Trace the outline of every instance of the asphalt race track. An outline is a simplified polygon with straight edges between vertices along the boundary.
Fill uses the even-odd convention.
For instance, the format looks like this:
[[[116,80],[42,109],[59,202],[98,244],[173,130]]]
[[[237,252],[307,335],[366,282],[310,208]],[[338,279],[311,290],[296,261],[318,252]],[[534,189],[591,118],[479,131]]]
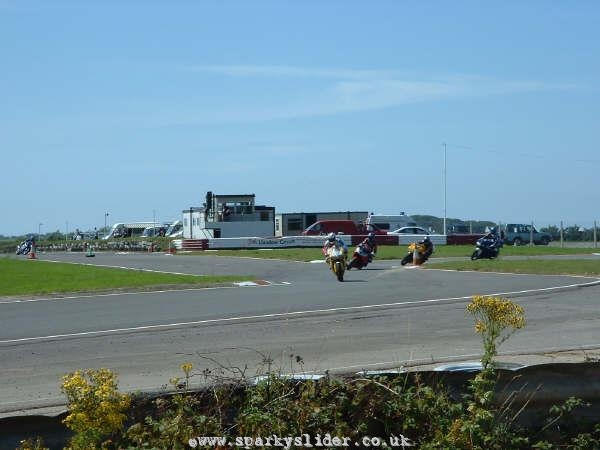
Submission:
[[[268,359],[273,368],[286,372],[315,371],[354,371],[430,362],[477,358],[482,345],[464,308],[473,294],[499,294],[517,301],[525,307],[529,324],[500,347],[500,353],[524,355],[557,350],[600,347],[598,328],[600,289],[596,278],[459,272],[403,267],[396,261],[375,261],[365,270],[347,272],[343,283],[338,282],[324,264],[211,256],[103,253],[90,258],[78,253],[37,254],[39,259],[194,274],[250,274],[263,281],[256,285],[206,289],[22,299],[0,298],[0,414],[65,403],[59,388],[61,376],[76,369],[107,367],[117,372],[122,390],[156,390],[168,384],[170,377],[183,375],[178,367],[184,362],[193,362],[195,373],[206,369],[231,368],[251,376],[264,369]]]

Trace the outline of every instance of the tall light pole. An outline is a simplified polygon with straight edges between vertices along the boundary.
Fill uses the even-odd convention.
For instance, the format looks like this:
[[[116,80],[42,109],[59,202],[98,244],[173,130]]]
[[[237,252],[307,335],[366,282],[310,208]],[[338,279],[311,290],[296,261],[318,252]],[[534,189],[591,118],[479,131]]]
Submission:
[[[443,234],[446,235],[447,233],[447,227],[446,223],[447,215],[447,190],[446,192],[447,182],[446,170],[447,168],[447,158],[446,143],[443,143],[444,153],[443,177],[444,205],[443,225],[444,229]]]
[[[38,237],[41,237],[41,226],[44,224],[40,222],[38,225]]]
[[[153,221],[152,236],[155,237],[156,229],[156,212],[153,208]]]
[[[108,212],[105,212],[104,217],[105,217],[104,226],[104,231],[107,232],[107,221],[109,214]]]

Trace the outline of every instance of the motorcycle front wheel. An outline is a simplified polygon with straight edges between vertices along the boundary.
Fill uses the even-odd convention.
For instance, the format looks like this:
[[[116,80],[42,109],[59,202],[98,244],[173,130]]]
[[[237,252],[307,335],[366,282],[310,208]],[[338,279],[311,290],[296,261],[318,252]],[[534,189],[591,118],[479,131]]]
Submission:
[[[403,266],[413,261],[413,252],[409,253],[401,260],[401,265],[403,265]]]
[[[335,270],[336,276],[338,281],[342,282],[343,280],[344,271],[344,267],[342,262],[337,261],[335,264]]]
[[[471,260],[476,260],[480,258],[481,258],[482,254],[482,250],[480,249],[478,249],[474,251],[471,256]]]

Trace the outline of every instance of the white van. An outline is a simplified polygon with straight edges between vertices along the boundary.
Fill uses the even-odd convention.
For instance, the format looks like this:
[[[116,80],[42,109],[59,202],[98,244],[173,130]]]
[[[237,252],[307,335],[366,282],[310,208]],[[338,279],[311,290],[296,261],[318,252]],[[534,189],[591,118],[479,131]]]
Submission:
[[[367,229],[369,225],[373,225],[378,228],[385,231],[392,231],[402,227],[413,226],[417,226],[416,221],[411,217],[404,214],[396,215],[385,215],[373,214],[368,216],[365,222]]]
[[[151,227],[158,225],[154,222],[135,222],[133,223],[115,223],[111,228],[109,232],[102,238],[106,240],[114,238],[137,237],[141,236],[145,229]]]
[[[158,225],[154,226],[154,225],[146,228],[140,236],[144,238],[163,237],[166,235],[166,231],[168,227],[168,224],[164,224],[162,225]]]
[[[166,234],[164,234],[168,237],[174,237],[179,238],[183,236],[183,224],[181,220],[177,220],[173,222],[172,222],[168,228],[167,227]]]

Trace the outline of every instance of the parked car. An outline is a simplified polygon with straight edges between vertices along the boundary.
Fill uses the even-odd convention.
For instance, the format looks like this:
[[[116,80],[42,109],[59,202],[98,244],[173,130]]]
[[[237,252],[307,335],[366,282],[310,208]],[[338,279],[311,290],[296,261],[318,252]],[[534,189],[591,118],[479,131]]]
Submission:
[[[532,240],[535,245],[547,245],[552,241],[552,237],[549,233],[543,232],[539,232],[533,225],[523,224],[507,224],[501,228],[501,236],[505,244],[510,245],[515,245],[515,246],[527,244]]]
[[[403,234],[414,235],[429,235],[430,233],[426,230],[423,228],[415,226],[406,226],[394,230],[392,231],[387,232],[388,235],[396,235],[400,234],[405,235]]]

